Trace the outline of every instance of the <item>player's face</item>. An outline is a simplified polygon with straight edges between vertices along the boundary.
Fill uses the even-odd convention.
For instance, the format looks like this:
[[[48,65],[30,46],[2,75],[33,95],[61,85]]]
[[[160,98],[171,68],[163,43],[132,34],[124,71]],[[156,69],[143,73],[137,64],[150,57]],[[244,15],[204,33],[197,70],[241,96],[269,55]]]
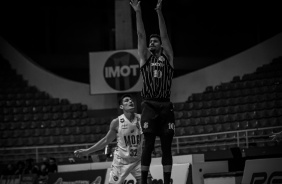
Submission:
[[[125,97],[124,99],[123,97],[123,102],[121,106],[123,107],[120,107],[124,110],[134,110],[135,107],[134,104],[133,100],[129,97]]]
[[[149,45],[149,50],[152,51],[156,51],[160,49],[161,48],[161,44],[158,38],[154,37],[153,36],[150,40]]]

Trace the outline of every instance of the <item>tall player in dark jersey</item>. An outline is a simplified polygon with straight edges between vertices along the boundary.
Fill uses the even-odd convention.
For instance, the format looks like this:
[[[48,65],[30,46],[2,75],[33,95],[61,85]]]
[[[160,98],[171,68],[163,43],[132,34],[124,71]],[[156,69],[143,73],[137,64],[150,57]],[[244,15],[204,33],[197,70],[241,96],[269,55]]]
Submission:
[[[172,162],[171,146],[174,134],[175,127],[175,123],[172,103],[170,101],[171,86],[173,75],[173,50],[168,36],[164,19],[161,9],[162,5],[162,0],[159,0],[155,9],[157,13],[160,33],[160,36],[156,34],[151,35],[150,38],[149,48],[147,48],[146,37],[141,10],[140,1],[136,0],[131,0],[130,3],[136,14],[136,18],[138,41],[138,52],[140,59],[140,68],[143,79],[143,87],[141,92],[142,100],[141,128],[145,137],[145,142],[141,160],[142,180],[142,184],[146,184],[146,180],[151,162],[151,154],[154,148],[155,140],[156,136],[159,136],[161,141],[163,172],[164,184],[169,184],[170,182],[173,160]]]

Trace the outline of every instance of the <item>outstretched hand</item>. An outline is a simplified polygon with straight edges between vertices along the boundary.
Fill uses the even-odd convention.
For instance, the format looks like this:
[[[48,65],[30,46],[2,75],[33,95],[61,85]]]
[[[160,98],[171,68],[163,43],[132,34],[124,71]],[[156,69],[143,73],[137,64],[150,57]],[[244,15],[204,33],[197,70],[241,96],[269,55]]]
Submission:
[[[87,149],[78,149],[80,150],[75,150],[74,153],[75,156],[79,158],[83,157],[81,156],[86,156],[87,154]]]
[[[140,1],[138,0],[130,0],[130,4],[135,11],[140,11],[141,10]]]
[[[277,141],[278,142],[282,140],[282,130],[281,132],[275,133],[274,133],[268,137],[272,138],[272,141]]]
[[[155,10],[161,10],[162,4],[162,0],[158,0],[157,6],[156,6]]]

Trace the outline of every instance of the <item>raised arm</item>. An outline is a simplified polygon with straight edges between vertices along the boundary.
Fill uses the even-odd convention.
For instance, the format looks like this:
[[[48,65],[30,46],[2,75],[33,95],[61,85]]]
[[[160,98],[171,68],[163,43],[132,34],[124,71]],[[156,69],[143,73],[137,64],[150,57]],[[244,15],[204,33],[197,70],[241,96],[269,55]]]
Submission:
[[[148,52],[149,52],[147,48],[146,35],[144,25],[142,18],[142,14],[141,10],[140,1],[136,0],[131,0],[130,3],[130,4],[134,10],[136,15],[136,24],[137,28],[138,44],[138,52],[140,59],[140,66],[144,66],[143,65],[146,61]]]
[[[89,154],[97,151],[102,149],[107,145],[113,141],[116,137],[116,135],[118,124],[119,123],[118,119],[115,119],[111,122],[109,130],[105,137],[104,137],[99,141],[91,147],[87,149],[81,149],[74,151],[75,156],[78,157],[85,156]]]
[[[157,13],[158,17],[159,26],[160,34],[162,42],[162,45],[164,50],[166,54],[169,58],[168,58],[171,65],[172,67],[173,65],[173,50],[169,39],[165,22],[162,12],[161,7],[162,9],[162,0],[158,0],[158,3],[155,9]]]

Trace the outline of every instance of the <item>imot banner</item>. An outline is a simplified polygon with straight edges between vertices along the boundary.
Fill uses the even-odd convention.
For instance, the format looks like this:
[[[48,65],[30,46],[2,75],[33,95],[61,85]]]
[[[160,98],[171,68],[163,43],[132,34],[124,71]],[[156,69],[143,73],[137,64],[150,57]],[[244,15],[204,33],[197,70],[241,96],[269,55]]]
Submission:
[[[142,84],[141,80],[139,64],[138,54],[136,49],[132,50],[121,50],[115,51],[97,52],[93,52],[89,54],[90,78],[90,94],[101,94],[118,93],[137,92],[141,91]]]

